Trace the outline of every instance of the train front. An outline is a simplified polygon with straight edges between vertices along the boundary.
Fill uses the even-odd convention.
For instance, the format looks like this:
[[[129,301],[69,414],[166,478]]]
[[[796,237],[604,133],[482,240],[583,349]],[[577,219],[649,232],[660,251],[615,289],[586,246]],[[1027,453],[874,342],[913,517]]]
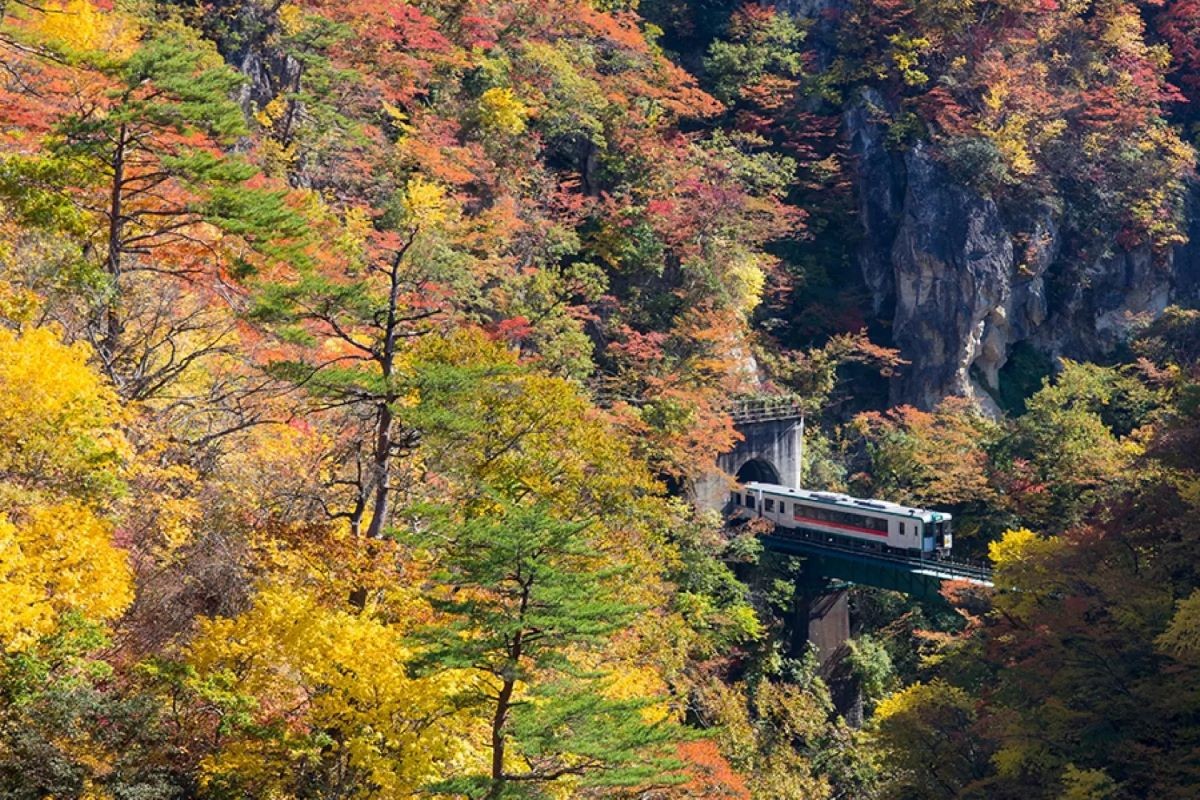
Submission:
[[[938,512],[931,514],[931,522],[926,523],[927,532],[926,539],[940,558],[949,556],[953,544],[952,523],[952,515]],[[932,528],[932,536],[927,535],[930,528]]]

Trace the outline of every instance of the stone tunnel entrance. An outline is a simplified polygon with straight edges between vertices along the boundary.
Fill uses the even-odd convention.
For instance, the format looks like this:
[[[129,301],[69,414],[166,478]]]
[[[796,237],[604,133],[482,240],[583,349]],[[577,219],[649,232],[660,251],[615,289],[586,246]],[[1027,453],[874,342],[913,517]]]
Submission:
[[[765,459],[755,458],[748,461],[739,468],[735,476],[738,483],[756,482],[774,484],[781,484],[779,472],[774,465]]]

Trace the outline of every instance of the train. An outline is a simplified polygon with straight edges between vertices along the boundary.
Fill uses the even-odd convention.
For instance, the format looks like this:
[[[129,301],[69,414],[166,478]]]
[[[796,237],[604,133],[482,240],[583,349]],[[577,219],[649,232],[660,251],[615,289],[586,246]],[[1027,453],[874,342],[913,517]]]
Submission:
[[[774,523],[777,529],[793,529],[805,536],[821,535],[834,543],[875,550],[883,550],[940,559],[949,557],[953,543],[952,515],[927,509],[915,508],[879,500],[855,498],[844,494],[797,489],[775,484],[748,482],[734,489],[730,497],[732,515],[765,519]]]

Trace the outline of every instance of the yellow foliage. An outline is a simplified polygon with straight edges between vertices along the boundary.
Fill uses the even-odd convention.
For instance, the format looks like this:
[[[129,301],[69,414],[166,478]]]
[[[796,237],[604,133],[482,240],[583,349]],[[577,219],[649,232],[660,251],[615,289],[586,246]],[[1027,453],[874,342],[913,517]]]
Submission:
[[[510,88],[490,88],[483,93],[478,104],[480,120],[485,129],[511,135],[518,135],[525,130],[529,110]]]
[[[63,345],[51,330],[36,327],[20,334],[0,327],[0,475],[8,476],[13,485],[0,485],[0,496],[28,495],[39,490],[56,490],[76,496],[96,496],[110,494],[132,451],[118,427],[124,416],[116,394],[88,365],[89,350],[85,344]]]
[[[925,84],[929,79],[929,75],[919,68],[922,56],[932,49],[932,42],[926,37],[914,37],[906,33],[898,33],[889,36],[888,41],[892,48],[892,58],[905,83],[911,86],[919,86]]]
[[[1059,796],[1059,800],[1104,800],[1116,794],[1117,787],[1114,781],[1103,770],[1089,769],[1080,769],[1069,763],[1062,775],[1063,791]]]
[[[993,563],[995,583],[1000,591],[996,598],[996,604],[1013,617],[1021,617],[1035,609],[1044,593],[1055,593],[1059,574],[1051,559],[1064,545],[1061,539],[1054,537],[1043,537],[1027,529],[1008,530],[999,541],[989,543],[989,557]]]
[[[219,680],[233,692],[253,699],[257,725],[278,726],[276,736],[255,735],[257,729],[234,732],[220,751],[203,761],[204,781],[234,787],[255,797],[292,797],[295,758],[302,753],[328,764],[331,771],[352,775],[357,798],[389,798],[406,796],[450,772],[450,767],[473,758],[468,715],[455,711],[451,696],[467,687],[471,674],[449,670],[427,678],[413,678],[406,667],[413,654],[403,641],[405,614],[398,614],[394,625],[366,613],[356,614],[323,606],[309,590],[277,585],[260,591],[249,610],[236,617],[204,621],[188,656],[202,681]],[[339,732],[334,741],[319,739],[319,734],[333,729]]]
[[[0,477],[0,647],[19,650],[54,630],[62,613],[74,612],[99,622],[119,615],[132,600],[131,576],[122,551],[112,544],[112,529],[86,501],[109,500],[114,494],[131,451],[117,424],[124,417],[116,395],[87,364],[89,352],[85,345],[65,346],[52,330],[36,328],[20,333],[0,327]]]
[[[1033,563],[1036,559],[1057,549],[1059,540],[1055,537],[1042,537],[1026,528],[1006,531],[999,541],[990,542],[988,546],[989,557],[998,571],[1015,570]]]
[[[1123,51],[1132,55],[1141,55],[1146,49],[1144,37],[1144,24],[1141,16],[1136,10],[1129,7],[1116,6],[1116,11],[1107,15],[1105,19],[1106,24],[1100,38],[1102,42],[1118,51]]]
[[[728,266],[727,273],[734,307],[744,315],[748,315],[759,305],[766,282],[766,276],[762,266],[765,256],[755,253],[746,253]]]
[[[615,670],[604,694],[611,699],[624,700],[646,700],[660,697],[660,701],[648,706],[641,711],[642,719],[648,723],[662,722],[671,716],[671,707],[663,698],[667,697],[667,687],[662,677],[656,669],[648,665],[635,665],[629,664]]]
[[[298,5],[291,3],[284,3],[279,8],[277,15],[281,30],[288,35],[293,35],[301,31],[304,26],[304,14],[302,9]]]
[[[991,756],[991,762],[999,775],[1011,778],[1016,778],[1023,774],[1036,774],[1053,768],[1055,764],[1053,754],[1049,753],[1040,739],[1023,736],[1018,731],[1012,731],[1005,737],[1005,743]]]
[[[264,106],[254,114],[256,120],[265,128],[270,128],[283,117],[287,110],[288,104],[286,99],[280,95],[271,100]]]
[[[443,188],[438,184],[418,175],[409,180],[405,188],[403,202],[406,215],[412,225],[422,228],[435,226],[446,221],[450,214],[450,203]]]
[[[498,487],[521,487],[521,493],[547,501],[566,519],[587,519],[598,515],[614,522],[635,511],[629,506],[634,497],[654,490],[654,482],[644,468],[636,467],[628,446],[574,383],[566,379],[531,372],[513,371],[482,382],[470,391],[455,390],[447,400],[460,418],[488,422],[443,436],[432,433],[423,440],[429,462],[450,466],[473,482]],[[500,372],[516,363],[514,355],[479,332],[464,331],[453,337],[423,340],[415,357],[417,362],[437,362],[464,367],[488,367]]]
[[[1186,663],[1200,664],[1200,590],[1196,590],[1179,603],[1167,629],[1155,640],[1159,649]]]
[[[123,552],[112,544],[112,527],[78,502],[68,502],[32,508],[16,523],[0,515],[0,646],[9,651],[22,649],[55,629],[61,614],[74,611],[96,621],[111,619],[123,612],[133,598],[132,577]]]
[[[335,445],[329,434],[305,425],[265,425],[252,428],[240,437],[237,449],[226,456],[221,475],[223,495],[231,507],[244,509],[257,515],[259,525],[267,522],[271,515],[282,516],[294,493],[305,488],[315,493],[330,476],[326,458]]]
[[[40,15],[38,27],[40,32],[47,40],[72,51],[81,52],[105,52],[114,57],[120,58],[128,56],[134,49],[141,32],[131,19],[114,11],[101,11],[89,0],[68,0]]]
[[[26,323],[32,320],[42,305],[42,299],[36,292],[12,285],[6,282],[0,282],[0,317],[20,323]]]
[[[172,462],[165,452],[165,443],[157,442],[142,451],[131,479],[135,493],[123,506],[125,523],[138,531],[137,542],[142,545],[153,543],[162,547],[161,556],[174,551],[191,541],[192,532],[205,511],[198,496],[200,476],[192,466]]]

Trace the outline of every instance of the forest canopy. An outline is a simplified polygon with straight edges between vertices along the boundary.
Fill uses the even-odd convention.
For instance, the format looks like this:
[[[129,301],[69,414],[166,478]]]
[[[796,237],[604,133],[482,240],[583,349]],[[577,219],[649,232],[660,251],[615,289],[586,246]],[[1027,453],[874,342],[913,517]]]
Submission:
[[[924,408],[888,400],[889,382],[915,368],[853,260],[862,201],[842,116],[863,107],[895,153],[928,153],[940,175],[1014,219],[1051,217],[1064,254],[1050,292],[1088,283],[1095,260],[1117,251],[1145,253],[1150,275],[1188,240],[1200,79],[1200,7],[1194,2],[844,0],[805,18],[785,4],[696,0],[211,0],[0,0],[0,798],[50,798],[755,798],[1187,798],[1195,791],[1200,687],[1200,464],[1200,317],[1180,304],[1136,320],[1104,358],[1006,350],[1011,380],[987,400],[949,395]],[[832,662],[804,642],[804,560],[763,550],[754,524],[736,529],[692,501],[742,435],[731,413],[737,400],[765,396],[796,404],[809,419],[802,474],[813,486],[953,512],[957,554],[993,565],[996,591],[948,582],[938,603],[862,587],[849,588],[854,634]],[[1016,268],[1030,273],[1039,243],[1013,236]]]

